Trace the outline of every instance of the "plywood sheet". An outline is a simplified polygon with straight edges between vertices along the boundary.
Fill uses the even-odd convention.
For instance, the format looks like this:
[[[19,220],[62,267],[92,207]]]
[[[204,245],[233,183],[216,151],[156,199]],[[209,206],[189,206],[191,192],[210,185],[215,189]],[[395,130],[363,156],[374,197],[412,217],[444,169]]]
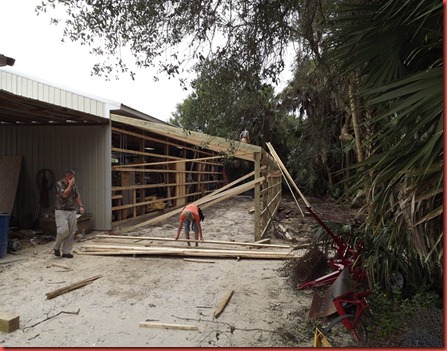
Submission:
[[[21,167],[22,161],[23,156],[0,156],[0,212],[11,214],[13,209]]]

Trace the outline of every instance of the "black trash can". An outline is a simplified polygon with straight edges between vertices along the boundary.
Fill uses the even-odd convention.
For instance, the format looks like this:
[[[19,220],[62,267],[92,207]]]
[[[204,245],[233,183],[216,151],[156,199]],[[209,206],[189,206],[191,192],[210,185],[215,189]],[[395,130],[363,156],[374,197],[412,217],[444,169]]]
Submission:
[[[0,213],[0,258],[5,257],[7,253],[8,238],[9,224],[10,215],[5,213]]]

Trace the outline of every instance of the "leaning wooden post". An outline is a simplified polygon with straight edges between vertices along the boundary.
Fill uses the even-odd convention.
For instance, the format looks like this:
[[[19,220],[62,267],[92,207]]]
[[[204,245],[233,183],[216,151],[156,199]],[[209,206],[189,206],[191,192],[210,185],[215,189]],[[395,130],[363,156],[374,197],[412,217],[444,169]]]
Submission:
[[[261,210],[263,214],[261,217],[261,234],[265,232],[266,228],[269,224],[270,220],[272,220],[271,216],[270,207],[271,198],[270,185],[270,170],[267,165],[267,168],[261,169],[261,175],[265,176],[265,181],[261,183],[260,189],[261,191]],[[265,159],[265,152],[261,152],[261,164],[266,164]],[[261,235],[258,240],[262,239]]]
[[[254,226],[254,241],[257,241],[261,239],[261,183],[256,183],[254,188],[255,192],[254,200],[255,200],[254,206],[255,210],[254,217],[255,215]],[[254,178],[255,180],[261,177],[261,152],[254,152],[254,163],[255,161],[254,170],[255,173]]]

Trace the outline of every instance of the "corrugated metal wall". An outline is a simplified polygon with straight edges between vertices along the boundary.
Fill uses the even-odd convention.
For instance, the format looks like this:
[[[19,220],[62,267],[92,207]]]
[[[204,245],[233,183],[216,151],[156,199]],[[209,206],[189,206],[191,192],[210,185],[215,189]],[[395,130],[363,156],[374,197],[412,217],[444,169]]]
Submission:
[[[65,168],[70,167],[75,168],[78,188],[87,212],[91,212],[93,216],[93,227],[97,230],[106,230],[111,229],[112,218],[111,203],[111,126],[23,126],[1,125],[0,130],[0,155],[23,155],[24,157],[13,216],[17,218],[22,226],[30,222],[35,214],[40,195],[39,182],[36,176],[41,169],[50,169],[54,174],[54,182],[60,179]],[[54,211],[54,183],[49,192],[50,208],[41,210],[48,213]],[[51,182],[51,177],[47,173],[47,179]]]

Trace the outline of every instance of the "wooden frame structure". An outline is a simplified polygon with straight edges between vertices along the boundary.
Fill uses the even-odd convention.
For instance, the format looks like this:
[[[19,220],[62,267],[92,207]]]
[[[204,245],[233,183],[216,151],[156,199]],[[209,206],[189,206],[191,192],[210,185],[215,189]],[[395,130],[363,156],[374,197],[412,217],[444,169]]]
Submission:
[[[158,222],[179,213],[187,203],[194,202],[204,208],[208,207],[216,203],[254,189],[254,241],[260,240],[265,236],[281,201],[282,175],[274,159],[259,146],[246,144],[179,128],[112,114],[112,190],[112,224],[115,231],[128,231]],[[230,183],[225,164],[227,160],[236,160],[250,164],[251,171]]]

